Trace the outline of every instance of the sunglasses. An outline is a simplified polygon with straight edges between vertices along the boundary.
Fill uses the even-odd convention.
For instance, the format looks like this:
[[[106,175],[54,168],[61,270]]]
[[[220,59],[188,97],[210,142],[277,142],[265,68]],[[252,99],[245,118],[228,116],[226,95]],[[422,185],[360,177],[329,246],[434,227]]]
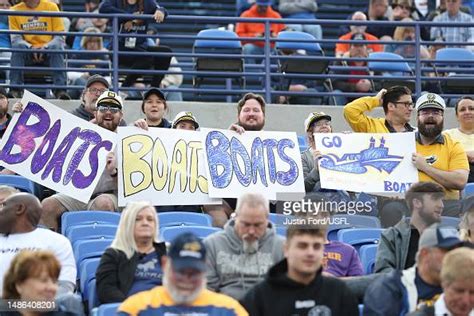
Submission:
[[[117,107],[113,106],[107,106],[101,105],[97,107],[97,110],[102,113],[107,113],[105,112],[109,111],[113,114],[115,114],[122,111],[121,110],[121,109]]]

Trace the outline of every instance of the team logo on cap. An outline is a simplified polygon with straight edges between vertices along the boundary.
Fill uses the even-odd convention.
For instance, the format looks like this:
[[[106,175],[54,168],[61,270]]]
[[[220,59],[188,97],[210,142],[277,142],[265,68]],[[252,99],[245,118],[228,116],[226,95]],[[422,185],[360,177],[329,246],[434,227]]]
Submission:
[[[201,245],[196,241],[192,241],[194,242],[189,242],[184,244],[182,250],[178,254],[182,257],[192,257],[200,259],[202,258],[201,251]]]
[[[192,112],[185,112],[185,115],[188,116],[193,116]]]
[[[437,97],[433,94],[429,93],[427,96],[427,100],[431,102],[434,102],[436,98]]]
[[[111,91],[108,92],[108,97],[113,97],[113,99],[116,95],[115,92]]]
[[[190,251],[194,251],[197,252],[201,250],[201,246],[198,242],[194,241],[195,242],[192,242],[184,244],[183,249],[184,250]]]

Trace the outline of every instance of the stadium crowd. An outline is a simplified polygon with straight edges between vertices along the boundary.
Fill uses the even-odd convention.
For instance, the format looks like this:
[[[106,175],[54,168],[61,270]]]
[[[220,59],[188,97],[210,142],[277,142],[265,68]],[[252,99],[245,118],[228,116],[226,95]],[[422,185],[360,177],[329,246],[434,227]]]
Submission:
[[[453,103],[459,127],[444,130],[445,111],[450,104],[433,89],[415,98],[408,84],[377,88],[367,79],[350,79],[336,86],[345,91],[357,91],[368,95],[334,102],[343,105],[343,117],[334,117],[319,111],[308,110],[308,118],[302,124],[306,133],[308,148],[301,153],[306,199],[313,201],[367,201],[372,207],[371,214],[354,216],[378,221],[377,236],[363,245],[339,239],[345,229],[363,230],[370,225],[334,227],[328,223],[338,216],[351,216],[327,210],[304,216],[287,217],[295,222],[282,227],[274,216],[279,210],[277,205],[258,192],[242,194],[238,199],[225,198],[221,205],[193,205],[166,207],[145,201],[130,202],[122,209],[118,207],[118,172],[115,154],[109,153],[99,181],[89,202],[83,203],[61,193],[36,195],[18,191],[13,185],[0,185],[0,315],[81,315],[98,312],[91,307],[113,306],[110,314],[129,315],[438,315],[474,316],[474,196],[462,193],[466,187],[474,184],[474,100],[472,96],[458,97]],[[418,172],[419,182],[413,184],[398,198],[322,188],[318,163],[322,156],[313,134],[334,133],[333,122],[344,118],[355,133],[414,133],[416,152],[411,153],[411,164]],[[145,130],[157,128],[200,130],[199,110],[180,112],[172,121],[166,118],[173,96],[162,89],[180,81],[156,73],[148,86],[139,81],[136,73],[126,75],[121,87],[140,87],[145,93],[133,96],[132,90],[112,91],[109,77],[86,72],[74,85],[81,85],[80,104],[71,114],[112,132],[128,123],[123,111],[129,98],[140,98],[142,118],[128,124]],[[421,19],[425,16],[436,21],[472,21],[472,16],[461,11],[461,0],[442,1],[435,12],[424,12],[409,0],[394,0],[389,8],[388,0],[371,0],[366,12],[355,12],[348,18],[352,20],[392,20]],[[369,52],[387,50],[402,54],[396,42],[413,35],[411,29],[372,29],[357,25],[341,32],[341,40],[369,41],[337,44],[335,55],[342,58],[366,57]],[[29,35],[13,33],[8,45],[33,51],[12,51],[11,66],[38,64],[60,69],[64,64],[64,54],[57,52],[67,45],[62,35]],[[93,221],[81,226],[113,227],[113,232],[98,252],[90,251],[88,259],[79,258],[79,248],[91,240],[75,240],[65,221],[67,214],[86,213],[99,215],[99,210],[118,215],[116,223],[102,226]],[[172,49],[140,35],[155,34],[154,23],[137,18],[122,20],[120,51],[172,52]],[[236,122],[229,122],[231,132],[264,131],[267,106],[263,96],[248,92],[236,104]],[[9,16],[10,30],[44,30],[61,33],[67,25],[78,30],[107,28],[107,23],[98,19],[66,21],[57,17],[35,17]],[[256,0],[241,16],[281,18],[278,8],[284,17],[313,19],[317,1],[281,1],[277,7],[269,0]],[[152,14],[156,23],[166,22],[167,10],[152,0],[88,1],[85,8],[90,12]],[[204,237],[184,231],[168,240],[162,238],[166,229],[161,216],[171,210],[181,210],[183,219],[197,213],[210,218],[216,230]],[[13,68],[9,74],[10,91],[0,90],[0,130],[2,138],[12,118],[8,111],[22,112],[24,106],[19,100],[10,108],[9,99],[22,97],[23,72]],[[262,55],[264,49],[262,24],[239,22],[236,34],[247,39],[242,43],[246,54]],[[125,55],[119,61],[121,68],[167,70],[173,62],[171,57],[151,55],[144,59]],[[473,43],[472,27],[433,28],[423,35],[432,40]],[[11,8],[18,11],[59,11],[58,6],[47,0],[24,0]],[[68,99],[66,71],[54,71],[55,98]],[[287,29],[306,32],[321,40],[321,28],[294,24]],[[292,83],[287,87],[294,92],[312,89],[306,82]],[[110,43],[98,42],[95,54],[103,59]],[[274,38],[287,26],[274,23],[269,34]],[[367,244],[376,248],[371,263],[364,258]],[[379,107],[383,109],[384,117],[372,117],[369,112]],[[342,66],[361,66],[358,61],[341,61]],[[91,36],[85,36],[77,42],[83,47]],[[380,40],[394,40],[394,45],[380,45]],[[11,175],[12,171],[3,168],[2,174]],[[290,102],[291,98],[278,98],[283,102]],[[417,126],[409,124],[413,116]],[[428,48],[418,47],[427,54]],[[40,302],[49,306],[40,308]]]

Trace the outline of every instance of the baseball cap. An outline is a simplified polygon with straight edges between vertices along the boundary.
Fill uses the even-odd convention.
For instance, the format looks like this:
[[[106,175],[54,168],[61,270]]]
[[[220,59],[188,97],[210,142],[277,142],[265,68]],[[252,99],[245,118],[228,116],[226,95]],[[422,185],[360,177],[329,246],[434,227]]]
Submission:
[[[142,108],[142,112],[144,112],[144,109],[145,101],[149,96],[154,94],[158,96],[159,98],[164,100],[166,101],[165,95],[163,93],[160,89],[152,87],[144,93],[143,97]]]
[[[310,113],[304,122],[305,131],[307,132],[312,124],[322,119],[326,119],[330,121],[331,121],[331,116],[328,115],[323,112],[313,112],[311,113]]]
[[[417,112],[421,110],[422,109],[428,108],[432,108],[439,109],[443,111],[445,110],[446,106],[444,99],[437,94],[433,93],[426,93],[419,97],[416,102],[415,107],[415,108]]]
[[[366,34],[360,33],[355,33],[351,36],[351,40],[367,40],[366,36],[364,35]]]
[[[90,76],[86,83],[86,88],[90,87],[93,83],[98,82],[102,83],[103,84],[107,87],[107,89],[109,88],[109,84],[107,80],[102,76],[97,74]]]
[[[179,122],[184,121],[190,121],[194,123],[195,129],[199,129],[199,125],[195,117],[192,112],[181,111],[183,112],[179,112],[174,119],[172,124],[172,128],[176,128],[176,126]]]
[[[121,97],[116,92],[107,90],[109,91],[107,91],[103,92],[99,97],[96,103],[96,106],[102,105],[106,105],[118,107],[121,109],[123,108],[123,101]]]
[[[460,240],[458,231],[453,227],[441,226],[438,222],[426,228],[421,235],[419,241],[419,249],[426,248],[436,247],[446,249],[450,249],[463,244],[464,243]]]
[[[270,0],[256,0],[256,4],[259,5],[263,6],[264,5],[272,5],[272,1]]]
[[[172,265],[174,270],[181,270],[189,268],[195,269],[203,272],[206,271],[206,249],[203,243],[197,236],[189,232],[187,232],[177,236],[171,243],[168,254],[172,261]]]

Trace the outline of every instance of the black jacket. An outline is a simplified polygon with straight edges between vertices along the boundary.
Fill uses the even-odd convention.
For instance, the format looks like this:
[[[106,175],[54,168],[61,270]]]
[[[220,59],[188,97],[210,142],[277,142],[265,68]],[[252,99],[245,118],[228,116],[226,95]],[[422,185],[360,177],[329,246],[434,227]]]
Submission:
[[[101,257],[100,263],[96,272],[96,280],[97,292],[99,300],[102,304],[106,303],[123,302],[127,297],[127,295],[132,286],[134,278],[135,271],[137,267],[139,258],[139,254],[135,253],[129,260],[123,251],[111,248],[108,248]],[[159,262],[161,262],[161,256],[166,255],[166,248],[165,243],[154,243],[154,246],[159,258]]]
[[[246,295],[241,302],[244,307],[252,316],[283,315],[330,315],[334,316],[343,315],[358,315],[358,305],[355,297],[346,286],[344,282],[335,278],[325,277],[321,275],[322,269],[318,271],[316,276],[310,284],[306,285],[299,283],[288,278],[287,273],[288,270],[286,258],[270,269],[265,279],[250,290]]]

